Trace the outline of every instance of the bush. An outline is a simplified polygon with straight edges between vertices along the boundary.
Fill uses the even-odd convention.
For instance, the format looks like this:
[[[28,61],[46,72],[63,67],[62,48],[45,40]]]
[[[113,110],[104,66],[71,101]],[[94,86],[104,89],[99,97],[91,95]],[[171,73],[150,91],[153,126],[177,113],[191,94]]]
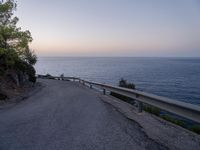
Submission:
[[[112,92],[109,94],[119,99],[131,104],[135,104],[135,103],[134,99],[131,98],[114,92]],[[135,85],[131,83],[128,83],[126,79],[125,81],[122,77],[121,80],[119,82],[118,86],[121,87],[131,89],[135,89]]]
[[[180,126],[185,127],[185,122],[183,121],[168,115],[164,115],[160,117],[163,118],[165,120]]]
[[[135,89],[135,84],[131,83],[128,83],[126,79],[125,81],[122,77],[121,80],[119,82],[119,87],[122,87],[130,89]]]
[[[29,81],[35,83],[36,81],[36,75],[35,77],[36,72],[33,66],[29,64],[27,64],[27,67],[26,72],[29,77]]]
[[[200,134],[200,125],[192,125],[190,128],[190,130],[198,134]]]
[[[160,116],[160,114],[161,110],[159,108],[155,107],[145,104],[143,106],[143,110],[152,114],[157,115],[155,116]]]
[[[13,68],[17,61],[19,61],[19,58],[15,50],[9,49],[0,48],[0,66],[5,70],[12,68]]]
[[[110,95],[115,97],[126,102],[134,105],[135,103],[134,99],[131,98],[117,93],[113,92],[111,92]]]
[[[33,66],[30,64],[24,61],[19,60],[19,61],[16,62],[15,67],[16,70],[21,71],[26,74],[28,75],[29,79],[29,81],[35,83],[36,81],[36,72]]]
[[[48,79],[55,79],[51,74],[47,73],[44,77]]]

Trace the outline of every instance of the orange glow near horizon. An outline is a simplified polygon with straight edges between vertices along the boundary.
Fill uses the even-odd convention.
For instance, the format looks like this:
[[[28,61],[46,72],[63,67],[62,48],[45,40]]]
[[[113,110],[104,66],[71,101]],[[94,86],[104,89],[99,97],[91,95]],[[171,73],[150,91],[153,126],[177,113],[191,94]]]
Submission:
[[[178,1],[174,2],[162,1],[151,2],[147,1],[143,2],[137,1],[117,2],[114,0],[108,0],[97,1],[91,0],[90,3],[70,1],[53,1],[47,5],[47,2],[35,0],[34,1],[20,0],[18,3],[17,15],[20,20],[19,24],[23,29],[27,29],[31,31],[34,40],[30,47],[40,56],[200,56],[200,32],[199,28],[200,24],[200,3],[198,3],[194,0],[188,1]],[[55,9],[58,11],[51,11]]]

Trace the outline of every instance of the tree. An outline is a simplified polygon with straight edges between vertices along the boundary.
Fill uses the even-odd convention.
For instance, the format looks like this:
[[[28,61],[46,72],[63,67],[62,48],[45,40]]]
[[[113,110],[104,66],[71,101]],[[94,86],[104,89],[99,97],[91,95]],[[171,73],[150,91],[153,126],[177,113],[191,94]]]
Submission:
[[[0,0],[0,67],[2,66],[6,69],[12,68],[19,69],[20,67],[21,71],[28,73],[27,72],[30,70],[34,70],[29,68],[35,64],[37,60],[37,56],[35,55],[34,51],[30,50],[29,45],[29,43],[33,40],[29,31],[22,31],[20,27],[17,27],[17,22],[20,20],[16,17],[13,17],[13,13],[16,9],[17,6],[15,0]],[[30,67],[21,67],[21,64],[26,65]],[[32,71],[30,72],[34,72],[36,71]],[[23,63],[19,63],[20,62],[21,62]]]
[[[5,1],[0,2],[0,48],[11,49],[15,50],[18,54],[21,59],[30,63],[33,65],[36,63],[37,58],[33,51],[30,50],[28,44],[33,41],[32,40],[31,34],[28,30],[26,31],[22,31],[21,28],[16,26],[17,23],[19,19],[16,17],[12,17],[13,15],[13,11],[16,10],[16,2],[13,0],[7,0]]]

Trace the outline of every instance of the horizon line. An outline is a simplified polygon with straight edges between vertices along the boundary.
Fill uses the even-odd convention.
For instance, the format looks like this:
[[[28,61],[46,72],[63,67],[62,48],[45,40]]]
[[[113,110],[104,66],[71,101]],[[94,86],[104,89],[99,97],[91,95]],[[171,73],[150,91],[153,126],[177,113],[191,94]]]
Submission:
[[[200,58],[200,56],[38,56],[40,55],[36,56],[42,58],[40,57],[44,57],[55,58],[55,57],[60,58]]]

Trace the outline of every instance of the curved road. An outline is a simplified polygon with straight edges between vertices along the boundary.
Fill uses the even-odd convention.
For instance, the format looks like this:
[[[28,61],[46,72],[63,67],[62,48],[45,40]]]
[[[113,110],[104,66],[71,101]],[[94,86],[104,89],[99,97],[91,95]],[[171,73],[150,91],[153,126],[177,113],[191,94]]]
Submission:
[[[52,80],[47,80],[41,79],[40,81],[44,87],[38,92],[33,95],[26,100],[10,108],[0,110],[0,150],[96,150],[94,149],[103,150],[139,150],[148,149],[152,150],[157,149],[165,149],[167,148],[147,137],[140,126],[135,122],[129,120],[124,117],[111,106],[101,101],[97,93],[77,83]]]

